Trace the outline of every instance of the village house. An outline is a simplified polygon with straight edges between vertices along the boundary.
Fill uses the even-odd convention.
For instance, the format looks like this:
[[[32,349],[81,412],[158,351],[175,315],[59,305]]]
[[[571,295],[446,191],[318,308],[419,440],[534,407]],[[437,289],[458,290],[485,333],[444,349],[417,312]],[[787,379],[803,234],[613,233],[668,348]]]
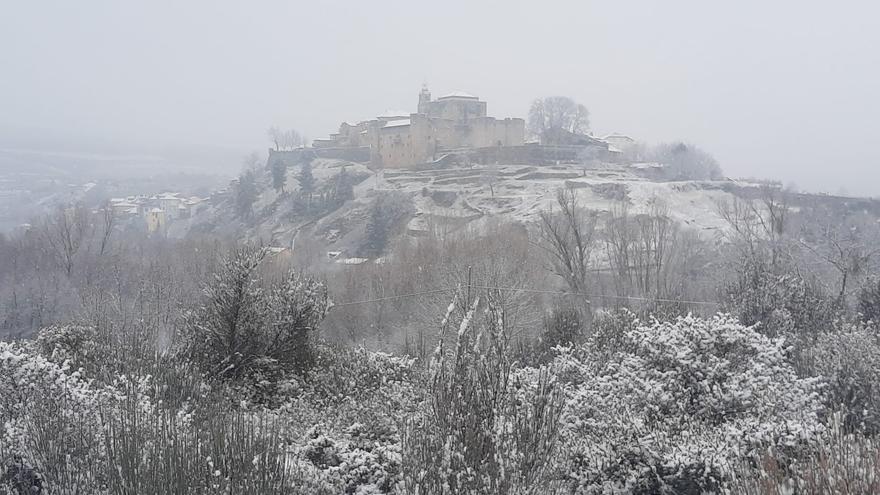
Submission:
[[[638,144],[636,142],[632,137],[622,134],[614,133],[604,136],[602,139],[615,149],[621,152],[626,152]]]
[[[109,205],[115,215],[121,219],[141,218],[144,223],[148,233],[164,232],[166,225],[175,220],[189,218],[196,214],[209,203],[204,199],[194,196],[187,198],[182,197],[179,193],[166,192],[161,194],[149,197],[145,196],[130,196],[123,198],[113,198],[109,199]]]

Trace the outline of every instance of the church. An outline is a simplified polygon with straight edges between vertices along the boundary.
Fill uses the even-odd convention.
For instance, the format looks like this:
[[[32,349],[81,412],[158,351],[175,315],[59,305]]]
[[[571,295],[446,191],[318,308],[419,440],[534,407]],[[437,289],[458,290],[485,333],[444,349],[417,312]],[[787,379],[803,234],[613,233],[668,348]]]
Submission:
[[[487,115],[487,104],[475,96],[461,92],[455,92],[433,99],[429,90],[424,86],[420,92],[416,113],[388,112],[372,120],[355,123],[344,122],[340,125],[339,132],[331,135],[329,139],[314,141],[315,148],[346,148],[369,147],[371,165],[377,168],[403,168],[435,161],[448,152],[474,149],[517,146],[523,146],[525,137],[525,121],[519,118],[496,119]]]

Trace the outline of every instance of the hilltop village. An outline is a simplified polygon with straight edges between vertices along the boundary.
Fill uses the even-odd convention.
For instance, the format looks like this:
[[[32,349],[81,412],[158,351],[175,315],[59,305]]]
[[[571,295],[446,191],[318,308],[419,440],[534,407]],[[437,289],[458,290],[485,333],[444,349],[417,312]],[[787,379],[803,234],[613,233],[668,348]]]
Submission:
[[[525,119],[514,117],[496,118],[488,115],[488,105],[478,97],[464,92],[457,91],[434,98],[426,86],[419,92],[416,112],[386,111],[373,119],[355,122],[342,122],[337,131],[326,138],[313,140],[312,147],[289,150],[269,149],[269,162],[280,160],[293,164],[301,159],[304,153],[321,158],[340,159],[369,163],[372,169],[397,169],[459,163],[477,164],[510,163],[535,165],[577,161],[587,157],[609,161],[617,161],[622,153],[635,144],[635,140],[625,135],[613,134],[602,138],[561,128],[527,139]]]

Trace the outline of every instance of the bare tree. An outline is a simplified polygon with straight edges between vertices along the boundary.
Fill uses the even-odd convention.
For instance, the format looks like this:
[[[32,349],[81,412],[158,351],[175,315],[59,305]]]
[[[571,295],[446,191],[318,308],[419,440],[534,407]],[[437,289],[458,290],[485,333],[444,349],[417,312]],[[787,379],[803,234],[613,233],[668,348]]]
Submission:
[[[557,194],[557,204],[560,211],[545,211],[540,214],[541,232],[541,247],[548,253],[553,271],[563,278],[571,291],[582,294],[588,293],[590,287],[589,272],[596,228],[596,213],[579,207],[575,192],[569,189],[560,189]]]
[[[72,275],[75,259],[85,239],[87,230],[89,226],[88,211],[81,205],[69,207],[58,207],[54,213],[47,216],[43,221],[42,230],[43,239],[49,248],[61,267],[68,276]]]
[[[283,138],[283,132],[275,126],[271,126],[267,131],[268,137],[272,142],[276,151],[280,151]]]
[[[101,215],[101,220],[102,234],[100,240],[99,254],[103,257],[110,245],[110,240],[113,232],[116,227],[117,219],[115,212],[109,202],[105,202],[100,211]]]
[[[291,150],[295,149],[303,144],[303,139],[299,132],[293,129],[291,129],[284,132],[282,136],[283,149]]]
[[[797,242],[808,251],[831,266],[839,274],[839,282],[837,300],[843,304],[851,279],[868,273],[872,260],[880,252],[880,248],[875,248],[876,242],[876,233],[872,238],[868,238],[868,232],[875,230],[864,222],[859,223],[858,219],[848,218],[840,218],[830,215],[824,218],[806,225],[802,231],[802,236]]]
[[[551,131],[564,131],[577,134],[586,133],[589,129],[589,112],[585,106],[576,102],[572,98],[561,96],[553,96],[533,100],[529,113],[528,130],[532,135],[543,138]]]
[[[284,130],[274,126],[268,129],[267,133],[274,146],[275,151],[288,150],[292,150],[304,144],[305,141],[302,135],[294,129]]]
[[[668,266],[675,253],[679,230],[677,224],[669,217],[666,205],[658,198],[652,198],[649,203],[649,210],[647,214],[631,215],[625,204],[613,209],[605,225],[605,238],[612,275],[619,295],[624,296],[636,295],[648,297],[665,297],[671,288],[669,281],[670,270]]]
[[[783,258],[789,255],[786,242],[788,223],[788,193],[772,187],[763,187],[758,200],[745,199],[736,196],[730,201],[721,201],[716,204],[716,211],[730,226],[735,243],[747,252],[743,253],[752,258],[768,256],[771,269],[777,269]]]

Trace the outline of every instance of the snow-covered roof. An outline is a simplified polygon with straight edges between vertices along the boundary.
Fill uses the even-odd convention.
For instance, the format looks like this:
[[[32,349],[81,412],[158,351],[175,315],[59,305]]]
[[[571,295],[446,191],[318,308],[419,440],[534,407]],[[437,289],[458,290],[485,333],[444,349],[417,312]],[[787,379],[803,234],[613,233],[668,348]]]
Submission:
[[[610,139],[608,138],[616,139],[614,138],[618,139],[635,140],[629,136],[623,134],[617,133],[613,133],[606,135],[601,139]]]
[[[150,211],[150,213],[163,213],[164,211],[162,209],[158,208],[152,208]]]
[[[378,118],[397,117],[407,117],[412,113],[408,111],[395,110],[391,109],[387,109],[381,113],[377,116]]]
[[[408,118],[406,119],[402,119],[392,120],[388,121],[384,127],[383,128],[407,126],[411,124],[411,120]]]
[[[478,97],[465,92],[459,91],[454,91],[450,93],[442,96],[437,99],[457,98],[470,99],[478,99]]]

